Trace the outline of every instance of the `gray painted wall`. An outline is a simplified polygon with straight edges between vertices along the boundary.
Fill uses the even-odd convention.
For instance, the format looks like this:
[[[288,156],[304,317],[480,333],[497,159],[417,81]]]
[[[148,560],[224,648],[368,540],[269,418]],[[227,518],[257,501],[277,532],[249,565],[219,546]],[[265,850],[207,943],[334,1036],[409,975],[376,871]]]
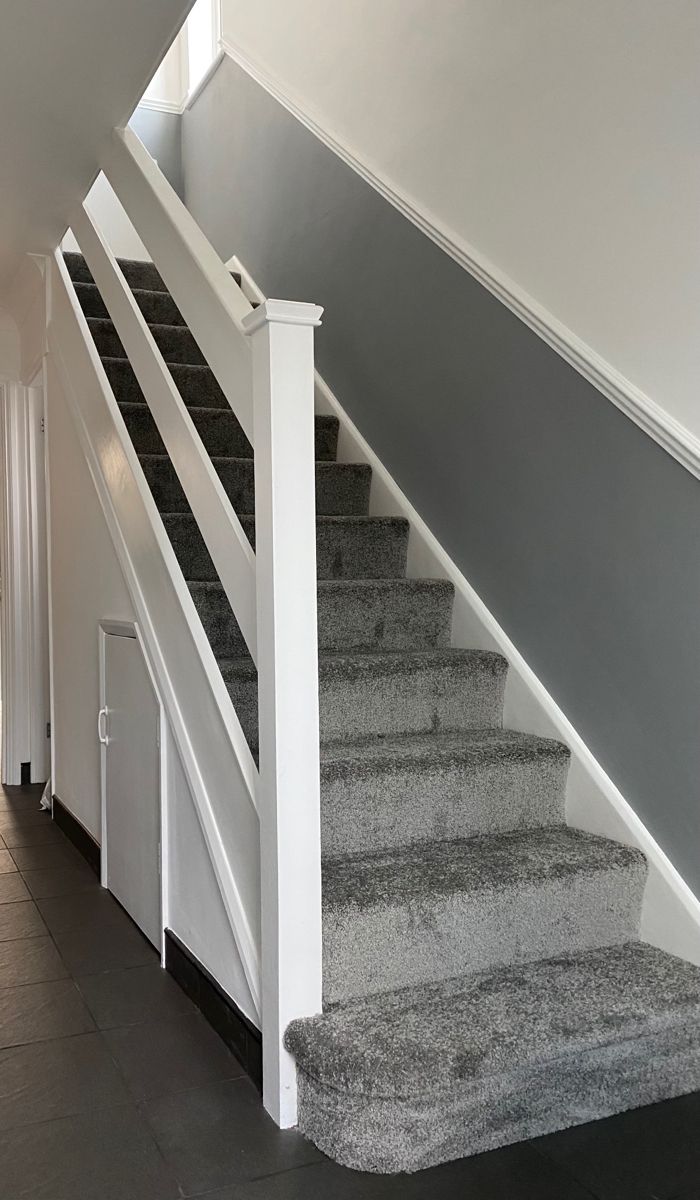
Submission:
[[[700,484],[227,58],[183,121],[183,169],[187,204],[224,257],[237,252],[269,295],[319,302],[326,310],[317,341],[318,366],[358,426],[696,893],[700,894]]]
[[[184,195],[181,150],[181,131],[182,117],[176,113],[162,112],[139,106],[132,115],[129,124],[158,163],[161,170],[180,197]]]

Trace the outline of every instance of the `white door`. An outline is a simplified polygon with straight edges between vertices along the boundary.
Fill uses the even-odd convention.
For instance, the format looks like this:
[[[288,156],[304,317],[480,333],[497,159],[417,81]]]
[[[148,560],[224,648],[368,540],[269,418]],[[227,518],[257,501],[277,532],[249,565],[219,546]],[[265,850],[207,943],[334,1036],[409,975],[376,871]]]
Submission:
[[[138,641],[134,636],[119,636],[108,632],[104,637],[104,702],[106,710],[101,726],[106,737],[104,779],[104,848],[106,852],[106,884],[150,941],[159,948],[161,943],[160,826],[159,708]]]

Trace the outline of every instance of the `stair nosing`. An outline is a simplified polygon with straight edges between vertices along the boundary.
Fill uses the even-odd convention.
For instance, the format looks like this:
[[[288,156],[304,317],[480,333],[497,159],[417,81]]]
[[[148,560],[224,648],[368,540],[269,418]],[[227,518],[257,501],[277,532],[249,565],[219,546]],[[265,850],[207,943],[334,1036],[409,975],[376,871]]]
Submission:
[[[570,970],[592,971],[599,964],[604,971],[612,959],[631,957],[641,971],[648,975],[651,963],[675,957],[635,939],[628,942],[534,960],[524,964],[508,964],[433,983],[418,984],[331,1004],[321,1015],[292,1022],[285,1036],[285,1044],[308,1077],[329,1091],[370,1101],[390,1101],[413,1100],[417,1097],[447,1095],[468,1081],[485,1080],[502,1075],[504,1067],[495,1054],[484,1070],[483,1059],[468,1073],[456,1068],[450,1046],[441,1046],[426,1058],[419,1059],[413,1072],[392,1075],[376,1087],[377,1062],[362,1063],[361,1056],[353,1055],[352,1015],[377,1012],[376,1020],[389,1030],[388,1047],[394,1031],[406,1026],[405,1014],[432,1002],[442,1012],[441,996],[453,989],[445,1004],[457,1009],[466,1002],[470,1012],[475,1002],[459,994],[460,985],[492,984],[515,971],[522,977],[540,969],[562,967],[561,978]],[[556,1053],[532,1052],[516,1065],[517,1072],[544,1068],[575,1055],[584,1055],[611,1044],[623,1046],[671,1028],[697,1022],[700,1008],[700,979],[697,967],[680,959],[681,968],[672,963],[680,978],[694,976],[695,994],[685,988],[676,1009],[668,1005],[657,1012],[631,1012],[623,1017],[624,1024],[595,1030],[591,1025],[564,1032]],[[342,1065],[342,1074],[322,1070],[328,1043],[315,1055],[303,1033],[330,1026],[345,1017],[350,1028],[333,1033],[334,1060],[341,1063],[345,1044],[350,1046],[347,1060],[353,1071]],[[402,1058],[418,1036],[412,1030],[409,1038],[397,1036],[395,1053]],[[366,1045],[368,1033],[362,1024],[353,1037]],[[460,1049],[464,1046],[459,1023],[456,1033]],[[376,1076],[368,1088],[365,1072]],[[581,1028],[587,1028],[588,1039],[581,1035]],[[387,1005],[396,1002],[387,1015]],[[425,1073],[431,1067],[434,1075]]]

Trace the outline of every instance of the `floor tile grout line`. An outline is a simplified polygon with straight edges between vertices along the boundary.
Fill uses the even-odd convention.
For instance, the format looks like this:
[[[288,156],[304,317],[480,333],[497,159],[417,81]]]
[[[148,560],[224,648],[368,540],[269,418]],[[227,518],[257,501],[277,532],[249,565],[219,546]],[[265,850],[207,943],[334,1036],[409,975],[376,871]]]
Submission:
[[[593,1191],[588,1182],[585,1182],[575,1175],[571,1169],[554,1158],[539,1146],[534,1144],[534,1139],[529,1139],[526,1143],[540,1158],[557,1168],[573,1182],[580,1187],[590,1196],[591,1200],[604,1200],[597,1191]],[[576,1128],[576,1126],[571,1126],[567,1128]],[[554,1131],[555,1133],[564,1131]],[[553,1136],[553,1134],[543,1136]]]

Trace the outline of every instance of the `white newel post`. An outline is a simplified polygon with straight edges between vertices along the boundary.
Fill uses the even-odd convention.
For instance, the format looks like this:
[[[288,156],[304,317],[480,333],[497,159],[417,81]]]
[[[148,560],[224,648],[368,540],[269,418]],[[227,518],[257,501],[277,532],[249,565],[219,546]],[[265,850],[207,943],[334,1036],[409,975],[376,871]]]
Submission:
[[[252,340],[254,420],[257,618],[260,769],[263,1097],[265,1106],[281,1128],[296,1124],[296,1079],[294,1061],[281,1044],[284,1032],[291,1019],[321,1012],[322,984],[320,811],[315,490],[313,326],[320,325],[321,307],[272,299],[244,318],[243,327]]]

